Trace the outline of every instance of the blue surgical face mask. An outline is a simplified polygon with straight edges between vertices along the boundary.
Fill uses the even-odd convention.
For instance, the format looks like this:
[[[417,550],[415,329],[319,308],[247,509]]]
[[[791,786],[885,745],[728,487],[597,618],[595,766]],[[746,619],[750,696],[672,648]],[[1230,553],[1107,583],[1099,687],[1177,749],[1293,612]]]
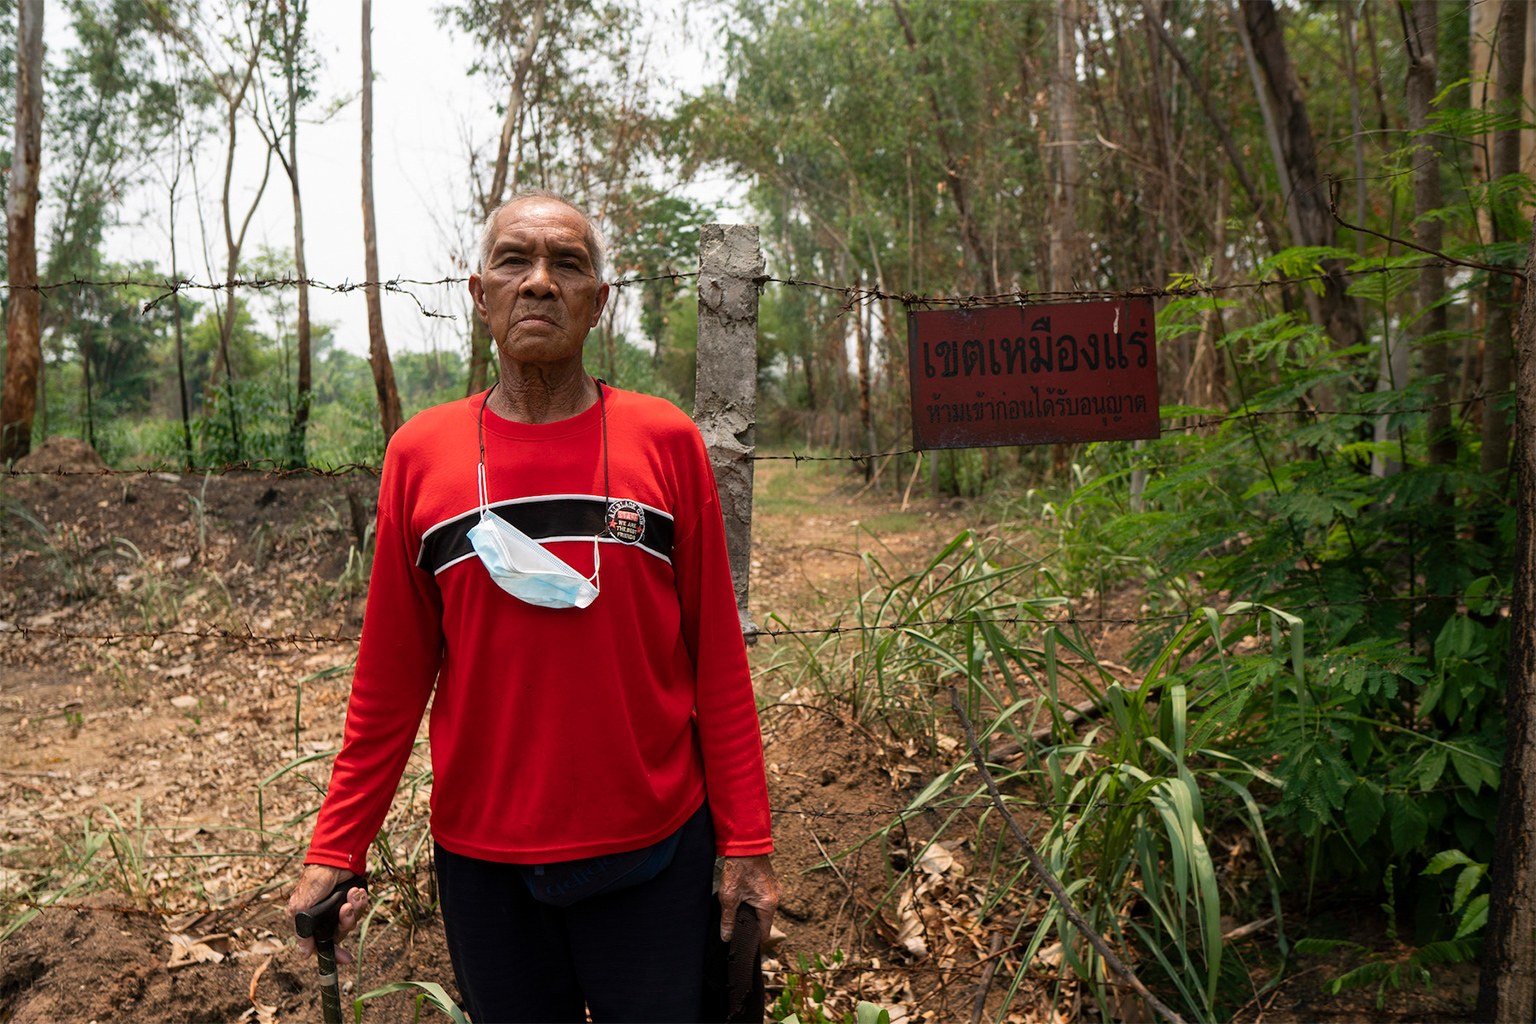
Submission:
[[[467,534],[473,548],[495,583],[502,589],[518,599],[537,606],[556,609],[588,607],[600,593],[597,583],[600,558],[597,537],[593,539],[593,575],[584,577],[533,539],[489,509],[485,472],[483,437],[484,402],[482,408],[481,458],[478,467],[479,521]]]
[[[480,521],[468,531],[468,539],[493,580],[501,589],[525,602],[547,608],[587,608],[598,595],[599,552],[597,538],[593,540],[593,575],[585,578],[537,542],[487,508],[483,463],[479,467]]]

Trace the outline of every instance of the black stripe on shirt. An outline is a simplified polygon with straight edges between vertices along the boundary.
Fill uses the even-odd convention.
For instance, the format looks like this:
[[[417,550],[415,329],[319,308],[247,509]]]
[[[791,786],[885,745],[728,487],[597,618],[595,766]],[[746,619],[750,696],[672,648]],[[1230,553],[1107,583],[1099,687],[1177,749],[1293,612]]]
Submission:
[[[534,540],[590,538],[605,534],[606,503],[600,498],[561,497],[493,503],[489,509]],[[435,526],[424,536],[417,565],[435,574],[449,565],[474,553],[467,534],[480,518],[479,508]],[[635,545],[670,563],[673,546],[674,525],[670,517],[646,506],[645,531]]]

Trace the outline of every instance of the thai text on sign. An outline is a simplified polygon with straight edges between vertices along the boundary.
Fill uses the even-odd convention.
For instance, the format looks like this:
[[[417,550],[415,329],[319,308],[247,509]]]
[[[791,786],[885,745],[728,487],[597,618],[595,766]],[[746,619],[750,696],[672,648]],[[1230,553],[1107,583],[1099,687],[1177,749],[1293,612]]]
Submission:
[[[1157,364],[1152,304],[1147,299],[908,312],[908,328],[914,447],[924,449],[1151,438],[1159,437]]]

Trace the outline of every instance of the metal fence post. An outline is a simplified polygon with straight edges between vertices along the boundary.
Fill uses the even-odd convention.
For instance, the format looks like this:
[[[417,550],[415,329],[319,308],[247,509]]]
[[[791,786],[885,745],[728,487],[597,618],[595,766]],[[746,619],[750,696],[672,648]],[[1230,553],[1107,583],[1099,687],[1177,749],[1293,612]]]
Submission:
[[[704,224],[700,230],[700,268],[698,290],[697,380],[694,418],[709,451],[720,498],[741,626],[748,644],[756,642],[757,630],[748,611],[756,399],[758,290],[765,267],[756,225]]]

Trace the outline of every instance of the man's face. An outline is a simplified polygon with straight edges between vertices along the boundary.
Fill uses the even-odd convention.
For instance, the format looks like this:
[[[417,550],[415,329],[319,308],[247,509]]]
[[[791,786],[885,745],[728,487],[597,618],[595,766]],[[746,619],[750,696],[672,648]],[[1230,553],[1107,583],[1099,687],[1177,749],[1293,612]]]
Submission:
[[[597,282],[581,216],[561,202],[533,198],[503,210],[497,220],[495,241],[485,267],[468,281],[478,314],[486,322],[503,358],[518,363],[549,365],[580,358],[585,337],[601,316],[610,288]]]

